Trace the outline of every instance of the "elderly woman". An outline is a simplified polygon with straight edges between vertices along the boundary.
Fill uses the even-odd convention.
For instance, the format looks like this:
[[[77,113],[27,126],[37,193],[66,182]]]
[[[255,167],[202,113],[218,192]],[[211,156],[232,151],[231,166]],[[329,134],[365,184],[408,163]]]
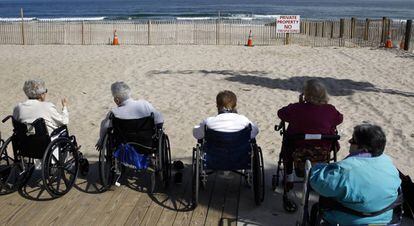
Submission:
[[[303,90],[303,94],[300,94],[298,103],[289,104],[289,105],[282,108],[277,112],[280,119],[288,123],[287,134],[336,134],[336,126],[343,122],[343,115],[332,105],[328,104],[328,95],[325,86],[317,80],[312,79],[305,82]],[[288,191],[293,187],[294,176],[293,171],[293,158],[292,156],[293,150],[285,146],[282,154],[286,164],[287,180],[285,189]],[[322,142],[319,143],[315,142],[313,143],[329,148],[331,144],[330,143]],[[295,204],[286,200],[287,206],[292,206],[292,210],[296,208]],[[294,144],[298,147],[301,143]]]
[[[398,170],[394,166],[390,157],[383,153],[386,143],[386,138],[384,132],[379,126],[368,124],[363,124],[355,127],[352,138],[349,140],[350,146],[349,155],[343,160],[339,162],[328,164],[318,164],[313,167],[310,174],[310,183],[313,189],[322,196],[332,198],[346,207],[361,212],[372,213],[386,208],[396,200],[398,195],[398,189],[401,183]],[[328,211],[324,212],[324,219],[331,225],[356,225],[379,224],[386,224],[390,222],[392,218],[392,209],[382,214],[372,217],[359,217],[345,213],[336,211]]]
[[[23,90],[28,98],[25,102],[19,103],[14,109],[13,114],[13,118],[18,121],[25,123],[31,123],[39,118],[43,118],[47,127],[49,134],[54,130],[59,127],[63,125],[67,125],[69,121],[69,114],[67,108],[67,101],[64,97],[61,102],[63,107],[62,108],[62,113],[58,112],[54,104],[46,101],[47,90],[45,86],[45,82],[41,80],[37,79],[32,79],[34,80],[29,80],[24,83]]]
[[[161,113],[156,110],[150,103],[145,100],[135,100],[131,98],[131,89],[126,83],[122,82],[116,82],[111,85],[111,90],[114,102],[118,106],[109,111],[105,119],[101,123],[100,133],[100,137],[96,145],[97,150],[101,150],[103,147],[103,141],[108,128],[111,126],[111,122],[110,117],[113,114],[116,118],[123,119],[137,119],[147,117],[153,113],[154,115],[155,124],[161,128],[164,121]]]
[[[198,125],[194,127],[193,131],[193,135],[196,139],[200,139],[204,138],[205,126],[206,126],[210,129],[221,132],[235,132],[239,131],[243,129],[250,124],[252,125],[251,138],[255,138],[259,131],[256,125],[254,124],[246,117],[237,113],[236,107],[237,105],[237,96],[231,91],[225,90],[218,93],[216,97],[216,104],[218,112],[217,116],[210,117],[204,120]]]

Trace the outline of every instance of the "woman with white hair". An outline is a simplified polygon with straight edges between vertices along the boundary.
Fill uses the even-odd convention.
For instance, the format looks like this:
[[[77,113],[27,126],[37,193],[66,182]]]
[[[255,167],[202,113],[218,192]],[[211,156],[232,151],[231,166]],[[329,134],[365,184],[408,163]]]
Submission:
[[[63,125],[67,125],[69,121],[69,114],[67,108],[67,101],[64,97],[61,102],[62,104],[62,113],[59,113],[54,104],[46,101],[47,89],[45,86],[45,82],[39,79],[32,79],[24,82],[23,90],[28,98],[28,100],[18,104],[14,109],[13,114],[13,118],[18,121],[25,123],[31,123],[39,118],[43,118],[47,127],[49,134],[51,134],[53,130]]]
[[[161,128],[164,121],[161,113],[156,110],[148,101],[144,100],[135,100],[131,98],[131,90],[127,84],[123,82],[116,82],[111,85],[111,90],[114,102],[118,106],[110,110],[105,119],[101,122],[100,137],[95,147],[99,150],[103,148],[103,140],[107,131],[111,124],[110,116],[112,115],[117,118],[122,119],[138,119],[150,116],[152,112],[154,115],[155,124]]]
[[[303,88],[303,93],[299,95],[299,102],[290,104],[278,110],[277,114],[280,119],[288,123],[287,134],[321,134],[334,135],[336,132],[336,127],[343,122],[343,115],[332,105],[328,104],[328,95],[325,86],[319,81],[315,79],[311,79],[306,81]],[[287,180],[285,189],[288,191],[293,187],[294,176],[293,171],[293,149],[287,144],[282,152],[283,158],[286,162]],[[313,144],[326,148],[330,148],[331,143],[322,141],[314,141]],[[286,205],[293,211],[297,208],[295,205],[287,200],[285,200]],[[301,145],[306,145],[302,142],[296,142],[295,147],[301,147]]]

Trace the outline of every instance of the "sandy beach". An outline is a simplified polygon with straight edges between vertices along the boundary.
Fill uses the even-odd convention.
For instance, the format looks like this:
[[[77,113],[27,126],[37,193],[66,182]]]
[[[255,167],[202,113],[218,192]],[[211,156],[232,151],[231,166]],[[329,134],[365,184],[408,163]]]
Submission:
[[[414,105],[411,101],[414,97],[414,57],[395,52],[365,48],[314,48],[294,46],[258,47],[250,48],[231,46],[29,46],[1,46],[0,75],[1,80],[0,87],[0,116],[4,117],[11,113],[14,106],[26,98],[22,90],[22,86],[25,80],[31,78],[40,78],[46,81],[48,89],[48,100],[54,103],[60,108],[60,98],[65,96],[69,99],[70,131],[77,136],[83,152],[91,158],[98,156],[94,146],[98,136],[100,122],[113,105],[109,85],[115,81],[126,81],[133,89],[133,97],[146,99],[162,112],[165,118],[165,128],[171,140],[173,158],[188,159],[195,141],[191,132],[193,126],[208,116],[216,114],[215,105],[215,96],[218,91],[226,89],[234,91],[238,96],[238,111],[258,124],[260,131],[258,142],[263,148],[267,162],[275,162],[280,148],[281,138],[273,129],[275,123],[279,122],[276,113],[277,109],[289,103],[296,101],[303,82],[310,78],[318,78],[325,83],[329,90],[331,103],[344,115],[344,122],[338,127],[342,148],[339,154],[340,159],[347,155],[348,141],[351,135],[353,126],[364,121],[370,121],[383,127],[387,135],[387,144],[386,151],[394,160],[396,165],[405,172],[414,175],[414,133],[412,128],[414,119]],[[12,132],[10,123],[0,125],[2,134],[5,138]]]
[[[273,129],[275,124],[279,122],[275,111],[283,106],[296,101],[304,81],[311,78],[318,78],[328,86],[331,102],[344,116],[344,122],[338,127],[342,147],[339,153],[339,159],[345,158],[349,147],[348,142],[354,126],[365,121],[371,122],[382,126],[387,136],[386,153],[391,156],[400,170],[414,176],[414,133],[413,129],[414,115],[414,56],[399,52],[365,48],[315,48],[292,45],[275,47],[201,46],[0,46],[0,71],[0,114],[2,118],[12,113],[13,106],[26,99],[22,89],[24,81],[30,78],[40,78],[45,80],[48,90],[48,100],[54,103],[60,108],[60,97],[69,98],[70,123],[68,128],[77,137],[83,152],[92,160],[96,160],[97,155],[94,146],[98,138],[99,124],[110,108],[114,106],[110,91],[110,84],[116,81],[126,81],[133,90],[133,97],[146,99],[164,114],[165,127],[171,141],[173,159],[181,159],[189,163],[195,141],[192,135],[192,127],[206,117],[216,114],[215,99],[217,92],[226,89],[234,91],[238,96],[238,111],[259,125],[260,131],[257,141],[264,151],[265,159],[266,176],[269,181],[281,146],[281,138]],[[268,200],[261,209],[245,208],[239,211],[239,217],[251,220],[262,219],[273,222],[276,195],[267,193]],[[11,133],[11,123],[0,125],[1,136],[8,137]]]

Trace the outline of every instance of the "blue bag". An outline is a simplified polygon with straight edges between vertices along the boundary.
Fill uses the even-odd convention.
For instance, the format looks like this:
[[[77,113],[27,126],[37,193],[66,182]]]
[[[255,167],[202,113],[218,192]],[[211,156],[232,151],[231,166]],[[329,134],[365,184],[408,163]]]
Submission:
[[[120,144],[114,154],[113,154],[115,158],[119,160],[122,164],[132,168],[134,168],[138,170],[147,169],[148,167],[149,162],[148,155],[138,153],[136,149],[131,145],[127,144]]]

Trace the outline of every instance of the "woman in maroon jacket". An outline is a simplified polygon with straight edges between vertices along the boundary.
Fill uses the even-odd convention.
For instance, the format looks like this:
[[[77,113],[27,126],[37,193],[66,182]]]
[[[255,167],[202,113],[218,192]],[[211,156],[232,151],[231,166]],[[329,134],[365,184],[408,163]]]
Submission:
[[[336,126],[343,122],[343,115],[332,105],[328,104],[328,95],[325,86],[317,80],[312,79],[305,82],[303,92],[299,97],[299,102],[291,104],[282,108],[278,112],[278,117],[289,124],[287,130],[287,134],[336,134]],[[286,187],[289,191],[293,184],[291,183],[294,179],[293,172],[293,161],[292,154],[293,150],[289,150],[289,148],[285,147],[283,157],[286,165],[287,179]],[[330,145],[325,143],[320,143],[321,146]],[[300,145],[300,143],[296,143],[295,145]]]

